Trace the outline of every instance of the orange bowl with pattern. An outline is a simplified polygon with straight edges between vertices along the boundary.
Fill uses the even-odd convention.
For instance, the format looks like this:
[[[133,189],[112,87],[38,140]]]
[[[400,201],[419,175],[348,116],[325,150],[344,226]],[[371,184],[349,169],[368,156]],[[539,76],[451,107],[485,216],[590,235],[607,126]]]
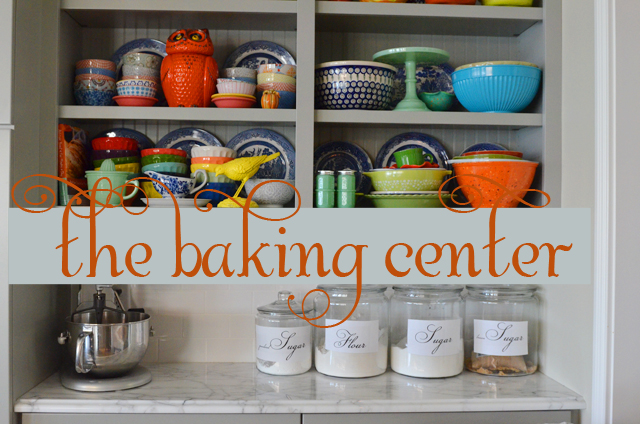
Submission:
[[[489,160],[485,161],[460,161],[452,164],[456,176],[456,180],[463,194],[469,201],[472,207],[492,208],[497,202],[497,208],[512,208],[518,206],[519,200],[508,195],[500,198],[505,192],[502,188],[476,176],[488,178],[503,186],[520,198],[524,198],[533,181],[538,163],[524,160]],[[481,197],[477,194],[479,190]]]

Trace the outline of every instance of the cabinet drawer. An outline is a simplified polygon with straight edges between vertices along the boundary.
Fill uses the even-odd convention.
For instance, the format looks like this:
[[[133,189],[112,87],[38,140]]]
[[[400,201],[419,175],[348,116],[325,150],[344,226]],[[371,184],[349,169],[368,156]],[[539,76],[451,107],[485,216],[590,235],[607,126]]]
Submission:
[[[301,418],[299,414],[101,414],[33,414],[27,413],[22,415],[22,424],[113,424],[117,422],[129,424],[233,424],[300,424]]]
[[[538,424],[571,422],[571,411],[528,411],[526,412],[472,412],[450,413],[407,413],[385,414],[303,414],[303,424],[387,424],[391,423],[402,424],[511,424],[515,423],[522,424]]]

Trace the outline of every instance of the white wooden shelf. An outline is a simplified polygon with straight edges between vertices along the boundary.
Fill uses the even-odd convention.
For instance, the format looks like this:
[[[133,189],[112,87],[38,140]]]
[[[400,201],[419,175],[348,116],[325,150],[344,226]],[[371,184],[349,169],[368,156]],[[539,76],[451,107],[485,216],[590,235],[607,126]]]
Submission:
[[[541,127],[543,123],[542,114],[534,113],[512,113],[502,114],[459,112],[405,112],[387,111],[329,110],[315,110],[315,119],[316,123],[351,125],[383,125],[387,126],[391,125],[404,126],[408,125],[419,126],[450,126],[473,127],[504,127],[512,129],[518,129],[528,127]]]
[[[232,29],[273,30],[295,30],[297,19],[297,1],[269,0],[183,0],[179,1],[157,0],[61,0],[61,8],[83,27],[106,28],[137,28],[142,27],[175,28],[188,27],[193,28]]]
[[[320,1],[316,2],[316,25],[318,31],[341,32],[374,33],[433,34],[499,36],[516,36],[521,34],[543,18],[543,8],[471,6],[451,5],[374,3]]]
[[[103,107],[83,106],[59,106],[59,119],[88,120],[138,120],[171,121],[227,122],[252,123],[270,123],[294,126],[296,121],[296,110],[241,109],[195,108],[143,107],[127,107],[107,106]]]

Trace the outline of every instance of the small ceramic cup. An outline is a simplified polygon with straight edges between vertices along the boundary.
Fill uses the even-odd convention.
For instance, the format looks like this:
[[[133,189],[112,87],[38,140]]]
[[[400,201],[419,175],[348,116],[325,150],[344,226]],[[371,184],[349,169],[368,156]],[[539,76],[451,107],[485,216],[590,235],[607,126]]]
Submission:
[[[424,151],[420,148],[413,148],[394,152],[394,157],[395,157],[398,168],[402,166],[409,165],[420,165],[424,164],[425,160]]]
[[[208,176],[206,172],[202,170],[194,171],[194,178],[179,177],[162,174],[152,171],[147,171],[143,173],[156,181],[152,181],[154,189],[164,198],[170,198],[172,193],[175,198],[183,198],[204,188],[208,182]],[[169,192],[160,184],[157,181],[159,181],[169,188]],[[197,180],[202,181],[197,187],[196,184]]]
[[[129,183],[135,185],[134,191],[124,196],[125,184],[128,182],[130,173],[119,171],[86,171],[86,175],[89,190],[93,191],[96,182],[100,181],[95,188],[98,190],[95,196],[97,202],[101,204],[107,204],[107,199],[110,193],[111,197],[108,203],[115,205],[122,206],[122,201],[130,199],[136,195],[138,191],[139,184],[138,179]],[[102,190],[109,190],[111,186],[111,190],[123,195],[122,199],[117,195],[108,191],[99,191]]]

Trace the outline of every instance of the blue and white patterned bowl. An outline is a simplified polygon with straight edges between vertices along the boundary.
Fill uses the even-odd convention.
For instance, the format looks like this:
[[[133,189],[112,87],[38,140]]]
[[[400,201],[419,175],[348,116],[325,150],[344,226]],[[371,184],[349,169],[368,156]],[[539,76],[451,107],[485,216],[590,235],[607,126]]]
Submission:
[[[117,92],[119,96],[133,96],[144,97],[155,98],[157,91],[155,88],[142,86],[137,86],[117,85]]]
[[[87,89],[80,88],[74,90],[74,96],[78,105],[87,106],[109,106],[113,104],[113,98],[115,95],[115,91],[111,90],[101,90]]]
[[[159,83],[155,81],[147,79],[128,79],[124,80],[121,80],[116,83],[116,87],[148,87],[157,90],[159,86]]]
[[[208,176],[206,172],[202,170],[198,170],[194,174],[197,178],[187,178],[165,175],[150,170],[143,173],[156,181],[152,181],[155,190],[164,198],[170,198],[172,192],[175,198],[181,198],[185,197],[189,194],[192,194],[206,186],[208,182]],[[159,181],[169,188],[170,192],[169,192],[160,184],[157,181]],[[196,187],[196,180],[203,181]]]
[[[316,107],[327,109],[351,109],[374,110],[389,110],[393,88],[393,82],[397,71],[395,67],[377,62],[357,61],[340,61],[323,63],[317,66],[315,72],[315,85]]]

